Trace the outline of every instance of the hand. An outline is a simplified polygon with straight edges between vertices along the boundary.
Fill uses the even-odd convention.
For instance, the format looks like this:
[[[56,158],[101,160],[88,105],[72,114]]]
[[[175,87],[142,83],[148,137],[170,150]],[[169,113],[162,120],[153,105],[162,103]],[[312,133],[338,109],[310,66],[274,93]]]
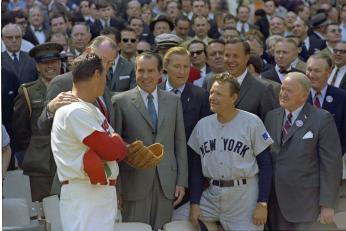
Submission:
[[[253,224],[258,225],[264,225],[266,223],[267,219],[268,211],[267,212],[267,207],[262,205],[258,203],[257,203],[256,207],[254,211],[253,218]]]
[[[328,208],[321,206],[320,219],[320,223],[323,224],[329,224],[333,223],[334,219],[334,209],[332,208]]]
[[[118,194],[120,195],[117,195],[117,208],[120,210],[122,210],[123,206],[123,198],[122,194]]]
[[[77,102],[79,101],[78,97],[74,96],[71,91],[67,91],[69,92],[62,92],[59,94],[52,100],[48,103],[47,108],[49,112],[54,114],[58,108],[59,109],[62,106],[67,105],[73,102]]]
[[[202,215],[202,214],[199,204],[191,204],[190,207],[190,212],[189,219],[190,221],[193,225],[194,226],[199,229],[199,223],[198,221]]]
[[[182,186],[176,185],[175,196],[176,199],[173,204],[173,207],[177,206],[182,200],[185,194],[185,188]]]

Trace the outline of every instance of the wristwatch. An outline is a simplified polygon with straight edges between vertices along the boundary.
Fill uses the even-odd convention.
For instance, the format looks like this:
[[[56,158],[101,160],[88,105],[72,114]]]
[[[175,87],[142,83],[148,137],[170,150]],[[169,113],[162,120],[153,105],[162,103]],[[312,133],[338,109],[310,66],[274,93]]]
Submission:
[[[262,207],[267,208],[267,202],[258,202],[258,204]]]

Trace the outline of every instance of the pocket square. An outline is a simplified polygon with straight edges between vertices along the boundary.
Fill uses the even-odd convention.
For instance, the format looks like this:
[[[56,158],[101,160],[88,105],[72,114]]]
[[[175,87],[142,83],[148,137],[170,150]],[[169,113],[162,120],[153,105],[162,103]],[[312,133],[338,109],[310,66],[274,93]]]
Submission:
[[[309,139],[313,138],[313,133],[310,131],[308,131],[303,137],[303,139]]]
[[[128,75],[124,76],[119,76],[119,80],[129,79],[131,77]]]

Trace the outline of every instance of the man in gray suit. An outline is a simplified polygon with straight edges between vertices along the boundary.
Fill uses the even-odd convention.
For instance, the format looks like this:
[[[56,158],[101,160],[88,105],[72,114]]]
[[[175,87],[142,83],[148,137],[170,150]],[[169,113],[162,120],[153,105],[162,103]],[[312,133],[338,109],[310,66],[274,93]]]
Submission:
[[[333,228],[334,209],[337,203],[339,186],[341,181],[342,163],[341,147],[336,126],[332,115],[326,111],[318,109],[306,102],[310,91],[310,81],[303,73],[291,72],[286,77],[282,84],[280,95],[280,103],[281,107],[268,113],[265,120],[266,127],[275,142],[271,147],[274,169],[274,184],[269,206],[269,226],[271,230],[324,230]],[[320,222],[316,222],[319,216]]]
[[[161,57],[157,54],[150,52],[142,52],[136,59],[136,78],[138,87],[122,93],[113,96],[112,100],[115,113],[115,131],[120,134],[128,144],[138,139],[143,141],[146,146],[156,142],[163,144],[165,153],[163,159],[157,167],[143,170],[135,169],[124,163],[120,163],[121,189],[124,204],[122,213],[124,222],[132,221],[148,223],[155,229],[160,229],[166,223],[170,222],[174,206],[178,204],[184,196],[188,181],[186,141],[185,136],[183,117],[181,102],[179,97],[173,94],[157,88],[157,84],[163,73]]]

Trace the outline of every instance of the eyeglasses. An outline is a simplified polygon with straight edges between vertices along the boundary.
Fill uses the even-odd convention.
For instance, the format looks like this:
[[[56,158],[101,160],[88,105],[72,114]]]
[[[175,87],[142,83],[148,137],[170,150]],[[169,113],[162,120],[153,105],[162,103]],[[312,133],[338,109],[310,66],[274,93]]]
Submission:
[[[138,40],[134,39],[123,38],[122,41],[124,43],[128,43],[129,42],[134,43]]]
[[[148,50],[137,50],[137,53],[140,54]]]
[[[191,56],[194,56],[196,53],[196,55],[200,55],[205,52],[203,51],[205,50],[199,50],[195,51],[190,51]]]
[[[17,40],[21,39],[21,36],[4,36],[5,39],[9,40],[13,40],[13,39]]]
[[[329,31],[332,33],[341,32],[343,30],[339,29],[333,29]]]
[[[346,50],[339,49],[335,49],[335,47],[333,50],[335,54],[339,52],[342,54],[345,54],[346,52]]]

